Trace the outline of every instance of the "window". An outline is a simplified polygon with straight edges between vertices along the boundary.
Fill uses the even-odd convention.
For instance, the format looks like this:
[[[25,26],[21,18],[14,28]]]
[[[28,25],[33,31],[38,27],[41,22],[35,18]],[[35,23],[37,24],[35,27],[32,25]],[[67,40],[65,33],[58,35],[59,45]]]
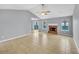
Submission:
[[[42,23],[42,30],[46,32],[47,30],[47,21],[43,20]]]
[[[35,25],[34,24],[34,29],[36,29],[37,31],[38,27],[37,21]]]
[[[46,22],[43,22],[43,27],[45,30],[46,26]]]
[[[61,31],[65,31],[63,32],[69,31],[69,23],[65,21],[62,23],[61,24]]]

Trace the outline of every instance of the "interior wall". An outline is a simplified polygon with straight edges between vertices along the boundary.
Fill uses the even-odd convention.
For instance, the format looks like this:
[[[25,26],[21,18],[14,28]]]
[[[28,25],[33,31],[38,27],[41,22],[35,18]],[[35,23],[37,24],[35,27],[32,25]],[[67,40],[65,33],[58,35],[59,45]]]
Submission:
[[[79,47],[79,4],[74,6],[76,7],[75,8],[73,16],[73,37],[75,41],[76,42],[78,47]]]
[[[64,17],[61,17],[49,19],[47,19],[47,23],[50,24],[58,24],[58,30],[57,28],[58,34],[70,36],[73,36],[73,31],[72,24],[73,26],[72,21],[72,16],[68,16]],[[69,30],[70,31],[66,32],[61,31],[61,24],[65,19],[68,23],[69,21]]]
[[[43,30],[47,32],[49,31],[48,25],[51,24],[58,24],[58,29],[57,27],[58,34],[69,36],[73,36],[73,17],[71,16],[66,16],[64,17],[60,17],[49,19],[42,19],[38,21],[39,25],[39,29],[40,31]],[[61,31],[61,24],[65,19],[69,24],[69,30],[70,31],[66,32]],[[46,21],[47,26],[46,27],[48,28],[44,29],[43,28],[43,22]]]
[[[31,18],[33,17],[37,17],[28,11],[18,10],[0,10],[0,41],[6,39],[18,36],[30,33],[31,31]]]

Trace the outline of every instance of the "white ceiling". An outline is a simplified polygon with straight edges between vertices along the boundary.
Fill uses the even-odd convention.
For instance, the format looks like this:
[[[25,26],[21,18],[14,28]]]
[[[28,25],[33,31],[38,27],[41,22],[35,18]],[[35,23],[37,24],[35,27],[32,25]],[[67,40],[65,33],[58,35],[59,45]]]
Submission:
[[[0,9],[9,9],[22,10],[27,10],[32,8],[38,5],[34,4],[0,4]]]
[[[44,16],[40,15],[41,9],[41,5],[39,4],[0,4],[0,9],[8,9],[21,10],[28,10],[40,18],[43,19],[51,18],[56,17],[69,16],[73,15],[73,13],[75,5],[71,4],[48,4],[46,5],[48,10],[51,11],[48,15]]]
[[[69,16],[71,16],[73,14],[74,8],[75,5],[67,4],[49,4],[48,6],[47,4],[47,8],[50,12],[51,11],[48,15],[44,16],[40,15],[41,6],[40,5],[30,10],[30,11],[42,19],[44,19],[56,17]]]

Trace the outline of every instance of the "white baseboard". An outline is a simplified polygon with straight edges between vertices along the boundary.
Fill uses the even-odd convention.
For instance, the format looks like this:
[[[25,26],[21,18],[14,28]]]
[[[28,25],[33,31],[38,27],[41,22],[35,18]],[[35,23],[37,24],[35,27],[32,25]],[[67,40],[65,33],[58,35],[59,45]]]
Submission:
[[[73,39],[77,49],[77,50],[79,54],[79,49],[77,44],[75,40]]]
[[[14,37],[7,39],[1,40],[0,43],[1,43],[11,40],[19,38],[30,35],[32,33],[27,33],[29,34],[25,34]]]
[[[59,34],[59,35],[70,36],[68,37],[73,37],[73,35],[63,34]]]

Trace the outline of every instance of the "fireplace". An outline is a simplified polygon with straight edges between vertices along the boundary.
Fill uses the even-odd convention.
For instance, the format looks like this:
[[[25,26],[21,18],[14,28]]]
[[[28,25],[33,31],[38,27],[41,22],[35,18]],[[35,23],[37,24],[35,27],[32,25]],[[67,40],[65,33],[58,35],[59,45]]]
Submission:
[[[57,26],[55,25],[49,25],[49,29],[48,33],[58,34],[57,33]]]

